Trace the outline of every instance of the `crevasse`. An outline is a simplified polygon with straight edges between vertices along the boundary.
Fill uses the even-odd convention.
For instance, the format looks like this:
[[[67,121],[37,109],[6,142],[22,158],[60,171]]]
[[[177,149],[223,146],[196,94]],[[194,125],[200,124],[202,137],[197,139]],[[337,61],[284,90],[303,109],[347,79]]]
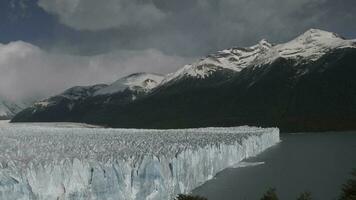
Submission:
[[[168,200],[180,193],[187,193],[211,178],[217,173],[230,166],[234,165],[244,159],[255,155],[279,142],[279,130],[275,128],[238,127],[234,128],[212,128],[164,130],[119,129],[85,128],[62,128],[34,126],[13,127],[0,128],[0,199],[43,200],[71,199],[80,200],[96,199],[111,200]]]

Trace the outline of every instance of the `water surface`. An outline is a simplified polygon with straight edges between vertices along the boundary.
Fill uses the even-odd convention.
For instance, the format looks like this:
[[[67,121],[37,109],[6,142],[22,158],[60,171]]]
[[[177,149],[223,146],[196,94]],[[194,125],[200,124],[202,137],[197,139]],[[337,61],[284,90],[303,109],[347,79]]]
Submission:
[[[209,200],[258,200],[269,187],[275,187],[281,200],[295,199],[298,194],[303,191],[311,191],[314,200],[322,200],[335,199],[339,194],[341,186],[350,176],[350,171],[356,167],[356,132],[338,133],[340,132],[331,132],[328,133],[288,134],[282,136],[282,142],[256,157],[246,161],[249,162],[259,162],[258,165],[232,169],[227,169],[220,173],[212,180],[198,188],[192,193],[208,197]]]

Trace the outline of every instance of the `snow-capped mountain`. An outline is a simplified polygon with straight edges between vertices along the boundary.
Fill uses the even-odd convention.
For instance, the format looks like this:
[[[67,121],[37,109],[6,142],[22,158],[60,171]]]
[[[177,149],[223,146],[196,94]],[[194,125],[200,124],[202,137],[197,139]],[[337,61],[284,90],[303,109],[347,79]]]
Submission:
[[[65,102],[66,105],[67,103],[67,107],[70,111],[71,110],[76,102],[84,100],[89,97],[91,96],[97,91],[103,88],[107,87],[107,85],[103,84],[98,84],[100,85],[88,86],[76,86],[69,89],[58,95],[36,102],[35,102],[33,106],[34,110],[33,112],[37,112],[37,109],[44,109],[48,107],[56,106],[60,103]]]
[[[110,95],[116,93],[121,92],[127,89],[133,91],[137,91],[148,92],[156,87],[161,83],[164,78],[164,76],[156,74],[142,73],[137,73],[124,77],[118,80],[107,87],[105,87],[95,92],[94,95],[98,96],[99,95]]]
[[[85,112],[85,107],[90,105],[90,107],[101,107],[101,105],[118,104],[126,104],[148,93],[160,84],[163,79],[163,76],[157,74],[141,73],[137,73],[122,78],[109,85],[101,84],[90,86],[76,86],[67,90],[60,94],[34,103],[31,107],[27,108],[27,112],[34,115],[44,113],[49,113],[45,121],[53,121],[51,120],[60,121],[71,121],[67,119],[80,110],[81,114]],[[51,115],[52,111],[56,113],[56,115]],[[61,118],[57,120],[58,116]]]
[[[72,111],[65,114],[57,114],[68,108],[68,104],[35,112],[31,109],[27,109],[16,116],[12,121],[70,121],[92,123],[115,127],[156,128],[180,128],[185,127],[249,125],[260,126],[278,126],[284,131],[311,131],[356,129],[356,107],[356,40],[347,40],[336,34],[316,29],[311,29],[291,41],[280,44],[272,44],[263,39],[256,45],[250,47],[226,49],[210,55],[184,67],[175,72],[162,77],[157,75],[137,74],[123,78],[112,84],[104,87],[76,102],[75,106],[70,106]]]
[[[166,83],[183,77],[194,77],[202,79],[208,77],[216,71],[223,69],[231,70],[236,72],[240,72],[243,69],[250,66],[258,66],[274,62],[276,59],[280,58],[297,59],[301,61],[314,61],[320,58],[320,57],[333,50],[341,48],[356,48],[356,40],[346,40],[337,34],[317,29],[310,29],[295,39],[283,44],[273,45],[264,39],[254,46],[241,48],[237,47],[220,51],[215,54],[212,54],[191,64],[185,66],[176,72],[166,76],[162,83]]]
[[[188,76],[203,79],[210,76],[213,73],[220,70],[230,70],[236,72],[238,72],[250,65],[258,56],[271,49],[272,45],[265,40],[261,40],[258,44],[250,47],[240,48],[236,48],[226,49],[210,55],[205,58],[199,60],[192,64],[186,65],[174,73],[168,74],[163,81],[163,83],[167,83],[173,80]]]
[[[147,93],[159,85],[163,79],[163,76],[157,74],[141,73],[137,73],[122,78],[109,85],[104,84],[100,84],[91,86],[77,86],[69,89],[60,94],[45,100],[37,102],[33,105],[37,106],[44,107],[51,105],[54,105],[60,101],[64,99],[73,103],[77,101],[81,101],[85,100],[90,97],[107,96],[113,95],[118,93],[122,93],[126,91],[130,91],[133,93]],[[72,105],[68,107],[72,107]]]
[[[286,58],[303,60],[310,61],[314,61],[320,58],[320,57],[333,50],[343,48],[356,48],[356,40],[347,40],[338,35],[334,33],[329,32],[317,29],[311,29],[306,32],[295,39],[286,43],[282,44],[276,45],[269,50],[262,54],[257,58],[255,62],[259,64],[263,64],[270,63],[279,58]]]

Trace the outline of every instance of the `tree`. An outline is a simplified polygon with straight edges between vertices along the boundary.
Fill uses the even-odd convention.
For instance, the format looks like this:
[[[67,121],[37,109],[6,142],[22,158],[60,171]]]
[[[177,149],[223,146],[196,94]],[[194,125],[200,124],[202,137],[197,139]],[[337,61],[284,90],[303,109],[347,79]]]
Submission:
[[[305,192],[301,194],[297,199],[298,200],[312,200],[311,195],[311,193],[309,192]]]
[[[181,195],[179,195],[174,199],[177,200],[207,200],[206,198],[198,196],[194,196],[179,194]]]
[[[276,193],[276,189],[274,188],[272,188],[268,190],[261,199],[262,200],[278,200],[278,197]]]
[[[352,178],[350,179],[343,185],[341,194],[340,199],[341,200],[356,200],[356,169],[354,169],[352,173]]]

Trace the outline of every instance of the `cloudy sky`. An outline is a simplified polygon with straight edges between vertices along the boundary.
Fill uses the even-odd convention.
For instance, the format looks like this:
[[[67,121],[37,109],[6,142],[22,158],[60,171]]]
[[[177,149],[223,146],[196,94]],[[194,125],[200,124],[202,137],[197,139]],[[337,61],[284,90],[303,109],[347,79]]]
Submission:
[[[122,76],[141,71],[167,74],[203,55],[234,46],[250,46],[264,38],[275,43],[286,41],[302,33],[309,28],[318,28],[338,33],[347,38],[356,38],[356,0],[192,0],[5,0],[0,1],[0,96],[19,99],[35,96],[45,96],[52,95],[72,86],[111,82]]]

